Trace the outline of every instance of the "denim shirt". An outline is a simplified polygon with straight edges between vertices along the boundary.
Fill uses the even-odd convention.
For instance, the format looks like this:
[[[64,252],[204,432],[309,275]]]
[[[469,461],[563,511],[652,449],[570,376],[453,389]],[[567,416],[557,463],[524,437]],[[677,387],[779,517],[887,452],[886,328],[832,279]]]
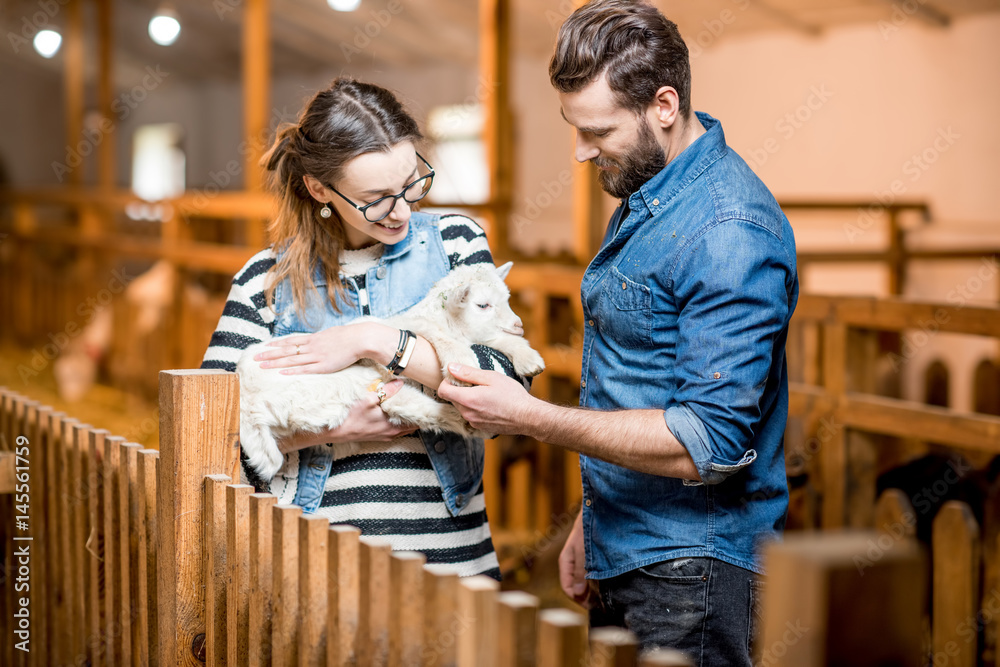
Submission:
[[[439,216],[413,212],[410,218],[407,236],[397,244],[386,246],[378,264],[367,271],[366,280],[371,315],[380,318],[393,316],[411,307],[424,298],[434,283],[450,271],[450,260],[446,254],[438,227]],[[455,434],[435,434],[418,431],[442,488],[444,501],[450,513],[455,516],[471,501],[481,483],[484,463],[484,442],[480,439],[466,440]],[[318,264],[312,276],[318,293],[309,292],[302,320],[296,312],[288,279],[275,287],[275,309],[274,336],[316,332],[332,326],[347,324],[361,316],[356,285],[348,278],[347,291],[355,296],[346,300],[338,296],[339,312],[334,312],[329,303],[326,281]],[[313,513],[320,505],[324,486],[332,467],[333,449],[325,446],[316,446],[299,450],[299,472],[294,503]]]
[[[667,427],[691,454],[701,479],[690,481],[638,472],[587,456],[580,457],[584,497],[583,518],[588,578],[603,579],[673,557],[710,556],[762,574],[756,555],[763,541],[779,538],[786,518],[788,498],[782,441],[788,410],[787,374],[784,351],[788,326],[799,293],[792,228],[768,189],[726,142],[720,123],[707,114],[696,114],[707,131],[627,200],[627,215],[617,211],[601,248],[583,276],[581,294],[586,323],[583,346],[580,405],[595,410],[660,409]]]

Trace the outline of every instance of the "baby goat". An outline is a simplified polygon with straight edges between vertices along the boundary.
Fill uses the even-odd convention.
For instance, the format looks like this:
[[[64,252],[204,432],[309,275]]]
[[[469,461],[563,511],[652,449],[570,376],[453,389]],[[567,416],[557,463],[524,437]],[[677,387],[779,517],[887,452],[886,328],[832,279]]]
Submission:
[[[236,367],[240,378],[241,444],[251,466],[266,479],[273,478],[284,461],[276,440],[298,431],[318,432],[339,426],[347,417],[350,407],[379,381],[389,381],[393,376],[381,365],[365,360],[335,373],[282,375],[277,368],[264,369],[252,357],[267,346],[265,341],[245,348]],[[426,339],[435,349],[444,375],[457,384],[447,369],[449,362],[478,367],[479,361],[470,346],[477,344],[497,350],[510,359],[518,375],[530,377],[543,371],[544,361],[524,338],[522,322],[509,306],[509,291],[503,281],[512,266],[509,262],[498,268],[482,265],[456,268],[437,282],[421,301],[405,312],[388,319],[360,318],[356,321],[376,320],[395,327],[408,329]],[[468,437],[491,437],[471,428],[452,404],[439,401],[423,392],[421,385],[409,379],[397,393],[383,401],[382,407],[393,425],[411,424],[432,432],[450,431]]]

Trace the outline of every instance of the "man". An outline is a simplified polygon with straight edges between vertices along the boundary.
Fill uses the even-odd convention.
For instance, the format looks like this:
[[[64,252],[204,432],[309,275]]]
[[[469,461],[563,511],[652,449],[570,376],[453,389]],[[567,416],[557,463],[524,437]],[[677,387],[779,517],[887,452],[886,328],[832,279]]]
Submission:
[[[576,160],[596,163],[603,189],[622,200],[609,226],[603,245],[585,272],[581,287],[585,323],[579,409],[551,405],[524,393],[522,386],[495,373],[457,366],[452,372],[473,387],[440,386],[438,395],[455,403],[475,427],[498,433],[521,433],[580,452],[584,505],[560,557],[560,582],[569,596],[591,607],[591,625],[625,625],[646,645],[683,649],[700,665],[748,665],[758,602],[761,543],[777,538],[784,525],[788,500],[782,440],[788,403],[784,342],[798,292],[793,232],[772,195],[737,154],[727,147],[720,122],[704,113],[691,114],[689,53],[675,26],[651,5],[627,0],[597,0],[577,9],[562,26],[549,72],[565,118],[576,130]],[[584,577],[598,581],[599,599],[590,600]]]

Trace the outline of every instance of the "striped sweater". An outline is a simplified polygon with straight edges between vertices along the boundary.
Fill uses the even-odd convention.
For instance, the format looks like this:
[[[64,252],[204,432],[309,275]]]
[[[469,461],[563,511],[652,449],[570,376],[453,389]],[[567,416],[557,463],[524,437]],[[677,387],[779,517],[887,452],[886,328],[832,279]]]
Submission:
[[[355,453],[349,455],[335,445],[333,465],[316,515],[328,517],[332,523],[356,525],[366,535],[377,535],[390,542],[394,550],[413,550],[425,554],[428,561],[463,576],[483,574],[499,579],[500,573],[490,534],[482,487],[457,517],[450,514],[443,500],[441,488],[420,438],[405,435],[390,442],[363,442]],[[236,275],[221,318],[200,367],[234,372],[241,352],[249,345],[272,338],[275,313],[266,303],[265,288],[276,259],[272,247],[255,254]],[[452,270],[457,266],[493,262],[484,232],[475,222],[463,216],[442,216],[439,227]],[[244,481],[278,496],[280,503],[291,503],[296,493],[299,463],[297,451],[285,455],[285,463],[272,480],[262,480],[244,461],[242,477]],[[345,252],[341,258],[345,273],[358,287],[359,315],[368,314],[368,294],[364,280],[365,270],[380,257],[380,245],[364,251]],[[500,371],[517,378],[510,361],[491,349],[478,347],[473,348],[482,368]]]

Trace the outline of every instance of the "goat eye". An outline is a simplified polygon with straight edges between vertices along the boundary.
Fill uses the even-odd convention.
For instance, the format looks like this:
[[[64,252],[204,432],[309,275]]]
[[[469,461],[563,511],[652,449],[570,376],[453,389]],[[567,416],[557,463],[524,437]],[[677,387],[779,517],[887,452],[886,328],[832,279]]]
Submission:
[[[490,306],[490,304],[486,303],[488,304],[477,304],[477,306],[481,309],[488,309]]]

